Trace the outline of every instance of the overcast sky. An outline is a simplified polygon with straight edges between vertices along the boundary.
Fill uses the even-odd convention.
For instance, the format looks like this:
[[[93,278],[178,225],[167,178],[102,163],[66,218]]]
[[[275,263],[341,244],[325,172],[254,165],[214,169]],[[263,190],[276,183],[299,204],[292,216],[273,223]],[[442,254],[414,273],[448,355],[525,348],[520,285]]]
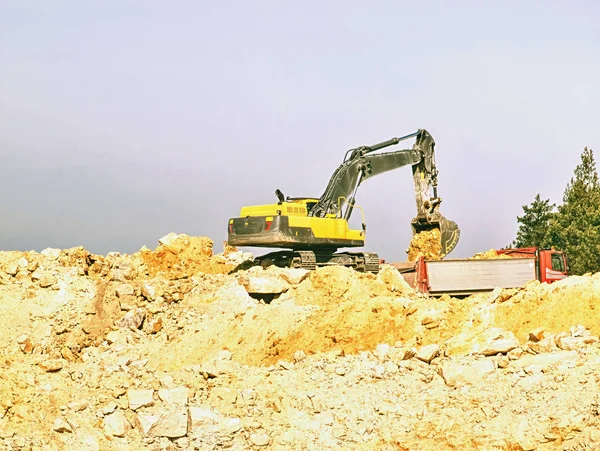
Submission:
[[[0,250],[25,250],[82,245],[97,254],[115,250],[130,253],[145,245],[154,248],[159,237],[171,232],[210,236],[220,252],[230,217],[238,216],[241,206],[274,202],[276,187],[291,196],[320,196],[347,149],[427,128],[436,141],[441,211],[462,228],[461,242],[451,256],[461,257],[512,242],[517,228],[516,217],[537,193],[558,203],[585,146],[600,152],[600,3],[593,1],[327,1],[50,1],[0,0]],[[410,168],[406,167],[369,180],[360,188],[357,203],[364,208],[368,223],[367,248],[389,260],[404,260],[411,234],[410,221],[416,214]]]

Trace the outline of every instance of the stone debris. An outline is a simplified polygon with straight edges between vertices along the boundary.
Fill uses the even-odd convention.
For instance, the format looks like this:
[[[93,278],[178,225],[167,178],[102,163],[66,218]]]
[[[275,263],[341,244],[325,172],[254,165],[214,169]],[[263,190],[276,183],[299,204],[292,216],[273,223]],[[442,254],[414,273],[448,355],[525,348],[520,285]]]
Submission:
[[[212,425],[217,423],[219,418],[218,415],[211,411],[209,408],[195,406],[197,407],[190,407],[189,409],[190,427],[194,430],[208,425]]]
[[[176,438],[183,437],[187,434],[188,428],[188,413],[187,409],[177,411],[161,413],[152,424],[148,430],[148,435],[156,437],[161,437]]]
[[[158,395],[161,401],[168,404],[174,404],[183,406],[187,405],[189,396],[189,389],[186,387],[179,387],[175,388],[170,389],[164,388],[158,390]]]
[[[153,397],[154,391],[152,390],[139,390],[131,389],[127,391],[128,406],[132,410],[136,410],[141,407],[151,406],[155,403]]]
[[[600,449],[599,342],[600,274],[574,277],[549,285],[532,282],[522,289],[501,290],[458,299],[445,295],[435,299],[415,293],[394,267],[382,264],[380,274],[362,274],[348,268],[326,267],[313,271],[244,265],[251,256],[229,247],[214,255],[212,239],[170,233],[161,239],[157,249],[144,248],[131,255],[112,252],[105,256],[93,255],[81,247],[37,252],[0,252],[0,312],[8,327],[0,328],[0,450],[119,449],[310,449],[569,450]]]
[[[104,431],[107,436],[124,437],[129,424],[126,417],[124,413],[119,410],[104,417]]]
[[[52,425],[52,429],[56,432],[61,433],[72,433],[73,429],[69,423],[65,420],[59,417],[60,418],[56,418],[56,419]]]
[[[439,373],[448,387],[459,388],[465,385],[476,385],[484,380],[486,375],[493,373],[495,369],[493,360],[484,359],[470,362],[459,362],[452,360],[447,361],[441,364],[439,368]]]
[[[258,446],[266,446],[270,443],[270,439],[268,435],[264,433],[256,432],[257,433],[252,433],[250,436],[250,440],[253,445]]]
[[[512,332],[509,332],[497,329],[490,329],[489,339],[480,352],[486,356],[492,356],[498,354],[505,354],[519,346],[519,342]]]
[[[417,351],[415,357],[420,360],[426,363],[430,363],[439,353],[441,347],[437,344],[432,344],[420,347]]]
[[[248,293],[255,294],[280,294],[286,292],[290,288],[290,284],[280,277],[258,276],[248,274],[244,276],[240,276],[239,283],[245,288]]]
[[[442,251],[441,232],[439,228],[434,228],[434,229],[422,231],[414,235],[407,251],[408,257],[408,261],[416,261],[421,255],[427,260],[440,260],[442,257]]]
[[[128,296],[133,296],[135,293],[134,287],[130,284],[126,283],[123,283],[118,286],[115,291],[118,298],[124,298]]]
[[[118,327],[128,328],[134,330],[140,329],[146,317],[146,311],[141,308],[137,308],[127,312],[123,318],[117,322]]]
[[[52,360],[47,360],[39,363],[38,366],[43,370],[47,372],[53,372],[61,370],[63,367],[63,360],[61,359],[50,359]]]

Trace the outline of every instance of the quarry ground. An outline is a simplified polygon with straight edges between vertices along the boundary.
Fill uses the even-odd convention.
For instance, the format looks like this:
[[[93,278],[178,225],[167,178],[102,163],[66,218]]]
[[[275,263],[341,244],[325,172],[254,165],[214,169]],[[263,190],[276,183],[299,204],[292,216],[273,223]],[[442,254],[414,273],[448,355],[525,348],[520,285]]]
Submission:
[[[431,298],[414,292],[391,266],[383,265],[379,274],[362,274],[346,268],[322,268],[315,271],[258,267],[236,270],[250,256],[227,247],[217,255],[209,238],[169,234],[152,250],[144,248],[134,254],[93,255],[82,248],[36,252],[0,252],[0,450],[216,450],[220,449],[363,450],[600,450],[600,320],[600,274],[575,276],[550,285],[533,282],[520,289],[498,290],[465,298]]]

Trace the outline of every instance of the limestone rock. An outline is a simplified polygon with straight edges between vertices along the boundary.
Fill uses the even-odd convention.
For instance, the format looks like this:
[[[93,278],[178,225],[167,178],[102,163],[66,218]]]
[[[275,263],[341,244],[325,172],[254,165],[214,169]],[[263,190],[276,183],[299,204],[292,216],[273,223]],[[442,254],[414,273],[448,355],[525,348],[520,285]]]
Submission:
[[[179,235],[172,232],[162,237],[158,240],[159,244],[167,246],[170,246],[174,244],[180,239],[180,235]]]
[[[106,338],[106,341],[110,344],[112,344],[116,342],[121,338],[121,334],[117,331],[115,331],[113,330],[108,333],[105,338]]]
[[[148,325],[147,329],[149,333],[154,334],[155,334],[161,331],[163,327],[163,322],[161,317],[159,316],[154,316],[148,321]]]
[[[222,433],[227,434],[233,434],[237,432],[242,428],[242,424],[240,418],[236,417],[229,418],[225,418],[220,421],[219,428]]]
[[[210,399],[220,399],[227,404],[232,404],[236,402],[237,396],[237,392],[227,387],[216,387],[211,390]]]
[[[44,271],[39,268],[32,272],[31,277],[32,281],[37,281],[46,276],[46,271]]]
[[[29,265],[29,261],[24,257],[22,257],[17,260],[17,264],[19,268],[19,269],[23,270],[27,269]]]
[[[40,254],[51,260],[57,260],[61,253],[61,249],[51,248],[46,248],[40,252]]]
[[[41,288],[46,288],[50,287],[54,285],[58,282],[58,279],[54,276],[47,274],[45,275],[39,279],[39,284]]]
[[[486,356],[490,356],[502,353],[504,354],[519,346],[519,342],[512,332],[495,329],[497,330],[492,330],[488,340],[484,345],[480,352],[482,354]]]
[[[147,300],[153,302],[151,301],[156,301],[161,295],[162,297],[162,292],[159,291],[156,286],[148,282],[144,282],[141,286],[140,292],[143,297]]]
[[[245,275],[238,279],[240,283],[246,290],[249,294],[280,294],[286,292],[291,286],[282,278],[275,276],[267,276]]]
[[[143,390],[129,389],[127,393],[128,404],[130,409],[135,410],[141,407],[150,406],[154,404],[153,393],[155,392],[152,390]]]
[[[159,380],[161,387],[166,388],[175,388],[175,383],[174,379],[171,375],[167,374],[161,376]]]
[[[415,356],[416,352],[414,348],[404,346],[402,347],[395,347],[389,350],[389,358],[393,361],[397,362],[410,359]]]
[[[209,424],[214,424],[218,422],[218,416],[212,411],[208,408],[195,406],[197,407],[189,407],[190,424],[190,428],[194,429],[203,427]]]
[[[12,276],[16,276],[19,271],[19,267],[16,261],[14,261],[9,263],[5,266],[4,270],[7,274]]]
[[[112,413],[116,410],[117,406],[118,405],[114,402],[111,402],[102,408],[102,412],[104,415],[108,415]]]
[[[119,437],[123,437],[126,432],[128,424],[129,424],[123,412],[121,411],[117,411],[112,413],[104,418],[104,431],[106,435]]]
[[[72,433],[73,431],[72,427],[71,426],[67,421],[62,418],[58,417],[54,422],[52,426],[52,429],[57,432],[62,433]]]
[[[461,363],[454,361],[447,361],[442,363],[438,370],[447,386],[454,388],[458,388],[465,385],[473,385],[482,381],[485,377],[487,375],[495,371],[494,364],[489,358],[468,363]]]
[[[68,408],[76,412],[78,412],[82,411],[88,407],[88,402],[84,400],[78,400],[72,402],[68,404]]]
[[[524,352],[522,348],[518,347],[520,348],[515,348],[508,352],[507,355],[508,359],[511,360],[517,360],[522,356]]]
[[[146,317],[146,311],[141,308],[135,308],[135,309],[128,311],[123,318],[117,322],[118,327],[128,328],[134,330],[140,329],[141,328]]]
[[[52,360],[47,360],[39,363],[38,366],[42,369],[47,372],[55,372],[61,370],[63,367],[64,361],[61,359],[50,359]]]
[[[148,414],[144,414],[138,413],[135,418],[135,423],[136,427],[144,437],[148,436],[152,427],[159,421],[160,415]]]
[[[439,353],[441,347],[437,344],[432,344],[423,346],[418,349],[415,356],[418,359],[426,363],[430,363]]]
[[[536,353],[545,353],[552,352],[558,349],[556,342],[555,337],[551,335],[549,335],[537,341],[530,342],[526,345],[529,349]]]
[[[168,404],[174,404],[183,406],[187,405],[189,396],[189,389],[186,387],[178,387],[169,389],[163,388],[158,390],[158,395],[161,400],[162,401]]]
[[[262,432],[255,432],[250,435],[250,440],[253,445],[258,446],[266,446],[269,444],[270,440],[269,436],[266,434]]]
[[[158,437],[178,438],[187,435],[188,429],[188,409],[181,409],[181,410],[170,412],[165,412],[160,414],[156,422],[149,428],[148,435]]]
[[[588,333],[582,333],[580,332],[570,336],[559,334],[556,338],[556,345],[561,349],[567,351],[580,349],[585,347],[590,344],[598,342],[598,338],[593,336],[586,330],[584,331]]]
[[[132,285],[127,283],[123,283],[118,286],[115,291],[117,296],[117,297],[122,298],[128,296],[132,296],[135,294],[135,290],[133,286]]]
[[[578,361],[578,355],[576,351],[558,351],[556,352],[532,355],[524,355],[517,361],[512,364],[517,368],[524,368],[529,366],[533,366],[538,370],[543,372],[548,370],[550,368],[558,365]]]

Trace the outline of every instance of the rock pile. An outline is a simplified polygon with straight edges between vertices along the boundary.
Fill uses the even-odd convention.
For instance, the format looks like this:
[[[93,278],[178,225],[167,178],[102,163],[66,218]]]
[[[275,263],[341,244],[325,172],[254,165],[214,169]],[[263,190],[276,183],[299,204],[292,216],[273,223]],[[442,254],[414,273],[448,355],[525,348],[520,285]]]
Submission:
[[[144,249],[132,255],[113,253],[98,257],[81,248],[0,253],[0,423],[0,450],[83,450],[354,449],[396,449],[576,450],[600,449],[600,348],[598,340],[600,329],[595,313],[600,307],[600,274],[569,278],[551,285],[534,282],[519,290],[498,290],[464,299],[430,298],[413,292],[396,270],[384,264],[380,274],[360,274],[346,268],[324,268],[313,271],[258,267],[233,271],[252,256],[227,247],[215,256],[211,239],[170,234],[154,250]]]
[[[440,260],[442,257],[442,253],[441,232],[439,228],[432,228],[434,229],[421,231],[412,237],[407,253],[408,261],[416,261],[421,255],[427,260]]]

